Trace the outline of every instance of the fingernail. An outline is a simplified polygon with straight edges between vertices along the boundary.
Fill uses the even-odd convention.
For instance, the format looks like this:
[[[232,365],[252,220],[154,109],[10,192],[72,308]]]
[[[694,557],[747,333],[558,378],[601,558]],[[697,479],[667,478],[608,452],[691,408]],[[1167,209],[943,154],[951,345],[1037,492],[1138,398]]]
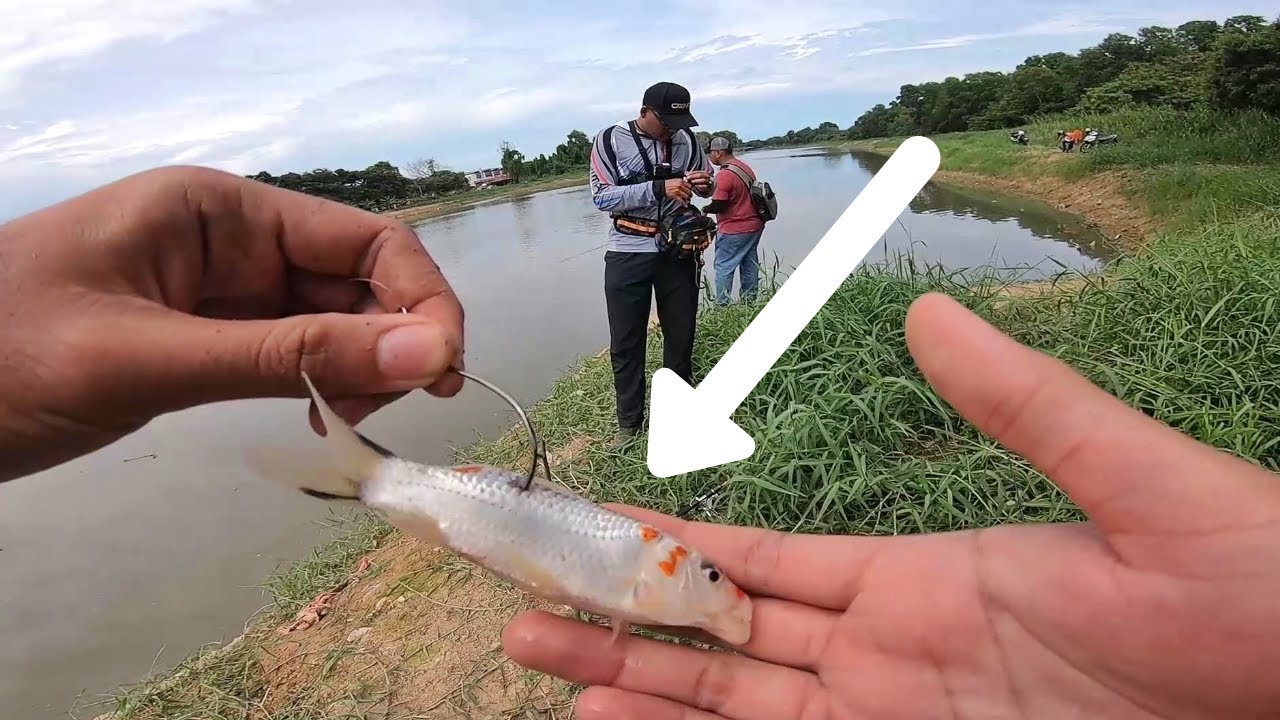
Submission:
[[[425,383],[431,380],[434,373],[440,370],[443,359],[449,357],[450,353],[443,331],[434,323],[415,323],[394,328],[382,335],[377,344],[377,361],[379,370],[386,378],[398,381]]]

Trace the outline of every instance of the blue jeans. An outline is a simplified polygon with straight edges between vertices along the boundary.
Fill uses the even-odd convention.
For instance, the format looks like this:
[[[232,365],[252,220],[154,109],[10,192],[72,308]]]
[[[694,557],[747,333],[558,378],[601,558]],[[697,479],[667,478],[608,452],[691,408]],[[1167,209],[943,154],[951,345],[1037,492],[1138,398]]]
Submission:
[[[729,304],[735,271],[740,271],[741,281],[740,298],[744,300],[753,299],[758,289],[759,261],[756,253],[763,229],[752,232],[736,234],[717,234],[714,265],[716,283],[715,292],[717,304]]]

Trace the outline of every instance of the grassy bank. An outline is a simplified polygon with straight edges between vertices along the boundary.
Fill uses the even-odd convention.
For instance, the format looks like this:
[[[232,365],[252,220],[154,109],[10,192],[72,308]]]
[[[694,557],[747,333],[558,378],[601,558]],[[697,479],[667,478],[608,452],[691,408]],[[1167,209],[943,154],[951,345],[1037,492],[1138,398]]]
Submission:
[[[584,358],[530,413],[555,452],[552,467],[559,481],[593,498],[672,510],[703,489],[729,483],[707,510],[715,520],[802,531],[898,534],[1079,518],[1078,510],[1039,473],[964,423],[926,384],[907,353],[902,327],[908,305],[923,292],[938,290],[952,295],[1021,341],[1061,358],[1125,401],[1193,436],[1274,469],[1280,469],[1280,220],[1278,206],[1280,123],[1262,118],[1215,122],[1208,116],[1121,115],[1072,121],[1122,133],[1123,145],[1084,155],[1054,156],[1053,137],[1061,118],[1032,126],[1033,147],[1015,146],[1001,132],[937,136],[947,178],[959,181],[1000,178],[1033,191],[1051,179],[1063,193],[1096,187],[1101,177],[1150,223],[1148,236],[1100,277],[1065,277],[1062,292],[1011,297],[994,280],[915,270],[911,264],[861,268],[843,285],[733,417],[757,442],[758,452],[748,460],[672,479],[655,479],[645,469],[643,444],[612,452],[604,442],[613,424],[611,375],[607,358]],[[374,520],[363,520],[352,535],[272,579],[270,587],[279,606],[239,643],[168,687],[133,690],[118,701],[121,718],[183,717],[236,718],[388,717],[563,718],[575,690],[504,662],[495,644],[504,620],[532,601],[441,553],[427,552]],[[755,306],[706,311],[701,320],[695,362],[703,375],[751,321]],[[340,592],[334,610],[313,629],[279,636],[273,631],[308,600],[346,576],[361,556],[373,560],[369,571]],[[514,433],[464,449],[462,459],[513,466],[524,461],[523,437]],[[656,369],[661,339],[651,338],[650,367]],[[889,151],[896,140],[859,145]]]
[[[478,204],[503,199],[510,199],[550,190],[572,187],[586,184],[585,171],[528,180],[511,185],[475,190],[435,202],[383,213],[386,215],[410,224],[416,223],[434,217],[460,211]]]
[[[983,178],[987,185],[1036,195],[1070,205],[1067,209],[1092,214],[1089,203],[1106,202],[1117,192],[1158,223],[1154,230],[1188,228],[1280,206],[1280,171],[1275,163],[1280,156],[1280,121],[1261,113],[1227,115],[1209,111],[1136,110],[1122,113],[1042,118],[1024,127],[1031,137],[1031,146],[1018,146],[1002,131],[946,134],[934,138],[941,152],[940,179]],[[1087,152],[1061,153],[1056,144],[1057,130],[1088,126],[1119,135],[1120,143]],[[842,147],[890,152],[903,137],[843,143]]]

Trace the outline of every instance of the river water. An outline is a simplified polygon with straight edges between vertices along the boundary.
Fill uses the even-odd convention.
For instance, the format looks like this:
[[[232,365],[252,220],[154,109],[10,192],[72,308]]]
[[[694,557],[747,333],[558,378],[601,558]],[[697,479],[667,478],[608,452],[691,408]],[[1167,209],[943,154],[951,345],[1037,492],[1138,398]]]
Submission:
[[[242,451],[255,444],[294,445],[314,443],[301,399],[227,402],[162,417],[131,437],[66,465],[0,486],[0,708],[13,718],[91,717],[104,709],[100,694],[172,664],[203,643],[230,640],[241,632],[244,620],[267,601],[259,585],[271,571],[302,555],[327,536],[328,505],[258,479],[243,466]],[[602,249],[608,219],[593,208],[585,185],[473,208],[427,221],[416,229],[457,291],[467,311],[467,368],[497,383],[525,404],[535,402],[574,359],[608,345],[602,290]],[[1024,278],[1055,274],[1064,266],[1092,271],[1109,256],[1098,234],[1037,203],[929,184],[866,260],[910,249],[918,261],[953,267],[1018,266]],[[884,161],[876,156],[809,149],[758,152],[742,156],[779,194],[780,216],[765,232],[763,250],[785,269],[797,265]],[[415,460],[447,462],[452,448],[499,431],[513,419],[498,398],[473,383],[451,400],[417,394],[379,412],[360,426],[381,443]]]

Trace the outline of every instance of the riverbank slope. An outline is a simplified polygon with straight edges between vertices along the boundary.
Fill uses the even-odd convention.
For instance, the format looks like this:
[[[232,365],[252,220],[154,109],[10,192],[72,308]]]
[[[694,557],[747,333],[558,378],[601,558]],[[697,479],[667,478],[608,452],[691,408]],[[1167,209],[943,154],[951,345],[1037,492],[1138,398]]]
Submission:
[[[485,189],[471,191],[434,202],[382,213],[387,216],[411,225],[430,218],[461,211],[479,204],[512,199],[546,191],[578,186],[587,184],[585,171],[580,173],[573,173],[530,180],[515,184]]]
[[[703,489],[730,482],[705,511],[711,519],[809,532],[897,534],[981,527],[1000,523],[1077,520],[1080,512],[1045,478],[968,427],[923,381],[906,350],[902,324],[908,304],[925,291],[947,292],[1023,342],[1064,359],[1126,402],[1190,434],[1273,469],[1280,469],[1280,342],[1276,338],[1280,281],[1280,165],[1280,124],[1272,119],[1130,116],[1090,119],[1091,125],[1121,132],[1122,145],[1050,161],[1054,124],[1032,127],[1033,147],[1018,147],[1000,132],[938,136],[946,182],[1016,183],[1032,196],[1049,177],[1074,197],[1102,176],[1142,222],[1131,226],[1130,253],[1099,278],[1076,276],[1061,293],[1008,297],[1001,283],[980,279],[961,284],[948,272],[901,266],[859,268],[829,302],[733,417],[757,442],[757,454],[743,462],[671,479],[655,479],[645,469],[643,442],[618,452],[610,449],[612,380],[607,357],[584,358],[530,413],[551,449],[556,480],[596,500],[630,502],[670,512]],[[297,718],[305,717],[556,718],[567,718],[576,688],[517,667],[501,655],[500,632],[507,619],[535,602],[442,551],[428,549],[371,518],[359,518],[351,533],[269,581],[274,603],[233,647],[185,662],[171,683],[142,686],[118,698],[116,718],[201,717]],[[756,307],[736,306],[703,314],[695,362],[703,376],[753,318]],[[459,460],[520,467],[527,451],[520,431],[464,449]],[[316,612],[309,627],[280,634],[309,603]],[[649,369],[656,369],[661,338],[653,333]],[[1104,225],[1085,202],[1079,212]],[[893,140],[870,144],[884,152],[895,146]],[[1167,128],[1192,128],[1183,137]]]

